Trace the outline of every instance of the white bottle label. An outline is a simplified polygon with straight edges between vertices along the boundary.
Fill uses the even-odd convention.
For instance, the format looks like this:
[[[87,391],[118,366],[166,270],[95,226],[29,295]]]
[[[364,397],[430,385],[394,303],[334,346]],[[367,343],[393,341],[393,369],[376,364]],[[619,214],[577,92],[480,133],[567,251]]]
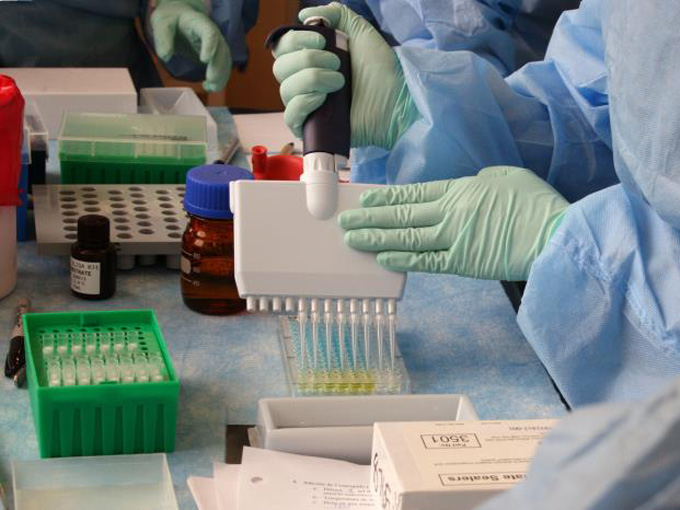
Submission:
[[[191,272],[191,263],[190,259],[183,255],[182,254],[181,261],[181,273],[189,275]]]
[[[76,259],[71,257],[70,261],[71,275],[71,289],[82,294],[95,295],[100,294],[101,268],[101,263],[97,262],[88,262]]]

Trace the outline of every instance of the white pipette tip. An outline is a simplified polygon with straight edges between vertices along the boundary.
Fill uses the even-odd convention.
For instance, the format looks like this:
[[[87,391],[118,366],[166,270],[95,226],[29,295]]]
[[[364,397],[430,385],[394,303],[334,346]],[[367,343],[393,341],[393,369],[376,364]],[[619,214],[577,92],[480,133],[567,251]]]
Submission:
[[[253,296],[247,296],[246,301],[246,310],[251,313],[256,311],[256,298]]]

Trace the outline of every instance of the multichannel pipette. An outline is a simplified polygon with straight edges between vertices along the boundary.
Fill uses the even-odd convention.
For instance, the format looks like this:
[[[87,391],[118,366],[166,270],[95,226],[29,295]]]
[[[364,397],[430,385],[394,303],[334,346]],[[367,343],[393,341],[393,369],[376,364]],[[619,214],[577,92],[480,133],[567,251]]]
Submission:
[[[346,166],[350,145],[350,67],[347,36],[341,32],[331,29],[323,18],[310,18],[304,26],[284,27],[274,32],[267,40],[273,46],[285,32],[292,29],[318,32],[326,39],[326,50],[334,52],[341,60],[340,72],[345,75],[345,87],[329,95],[323,105],[309,116],[303,127],[303,174],[299,181],[238,181],[231,184],[230,196],[235,228],[235,275],[240,296],[247,299],[247,310],[296,315],[300,341],[297,353],[301,370],[311,372],[323,370],[336,374],[348,371],[393,369],[395,365],[396,339],[396,302],[402,297],[406,274],[387,271],[378,264],[373,254],[352,250],[344,245],[344,232],[336,221],[341,211],[360,207],[360,194],[376,185],[338,183],[338,169]]]

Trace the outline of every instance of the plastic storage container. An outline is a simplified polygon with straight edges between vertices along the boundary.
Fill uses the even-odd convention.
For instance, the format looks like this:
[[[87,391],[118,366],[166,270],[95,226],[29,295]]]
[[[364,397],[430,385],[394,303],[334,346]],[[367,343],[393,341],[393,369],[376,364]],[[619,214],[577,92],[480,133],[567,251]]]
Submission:
[[[184,183],[186,174],[190,168],[205,163],[207,151],[206,142],[206,123],[203,117],[191,116],[136,114],[110,114],[66,113],[59,138],[59,153],[62,183],[77,184],[137,184]]]
[[[151,454],[99,457],[84,457],[42,460],[12,461],[14,498],[16,510],[34,510],[39,509],[64,510],[174,510],[178,508],[165,454]]]
[[[11,292],[16,284],[17,274],[16,256],[17,224],[18,189],[22,168],[21,156],[23,111],[25,102],[18,88],[12,79],[0,74],[0,298]]]
[[[24,314],[28,387],[41,457],[52,457],[166,452],[173,451],[179,384],[153,310],[128,311],[43,313]],[[133,358],[134,372],[131,379],[123,362],[123,355],[137,352],[140,360],[146,355],[150,366],[152,357],[161,364],[160,372],[154,377],[148,369],[145,380],[136,373],[137,357]],[[87,359],[91,367],[89,379],[81,376],[80,362]],[[118,378],[113,375],[113,360],[120,360]],[[104,365],[104,379],[99,368],[99,359]],[[73,358],[77,371],[73,375]]]

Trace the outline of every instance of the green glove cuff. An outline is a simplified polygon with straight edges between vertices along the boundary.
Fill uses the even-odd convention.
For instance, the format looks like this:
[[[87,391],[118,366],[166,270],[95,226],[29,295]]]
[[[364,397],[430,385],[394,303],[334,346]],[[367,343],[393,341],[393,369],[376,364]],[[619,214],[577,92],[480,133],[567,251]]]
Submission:
[[[567,211],[568,207],[565,207],[565,209],[559,213],[553,221],[550,229],[549,230],[548,235],[545,241],[543,248],[544,248],[553,236],[560,226],[562,222]]]
[[[397,56],[395,54],[397,76],[396,77],[402,84],[396,99],[385,140],[380,146],[390,150],[404,133],[411,127],[411,125],[421,118],[420,113],[415,104],[408,88],[401,65]]]

